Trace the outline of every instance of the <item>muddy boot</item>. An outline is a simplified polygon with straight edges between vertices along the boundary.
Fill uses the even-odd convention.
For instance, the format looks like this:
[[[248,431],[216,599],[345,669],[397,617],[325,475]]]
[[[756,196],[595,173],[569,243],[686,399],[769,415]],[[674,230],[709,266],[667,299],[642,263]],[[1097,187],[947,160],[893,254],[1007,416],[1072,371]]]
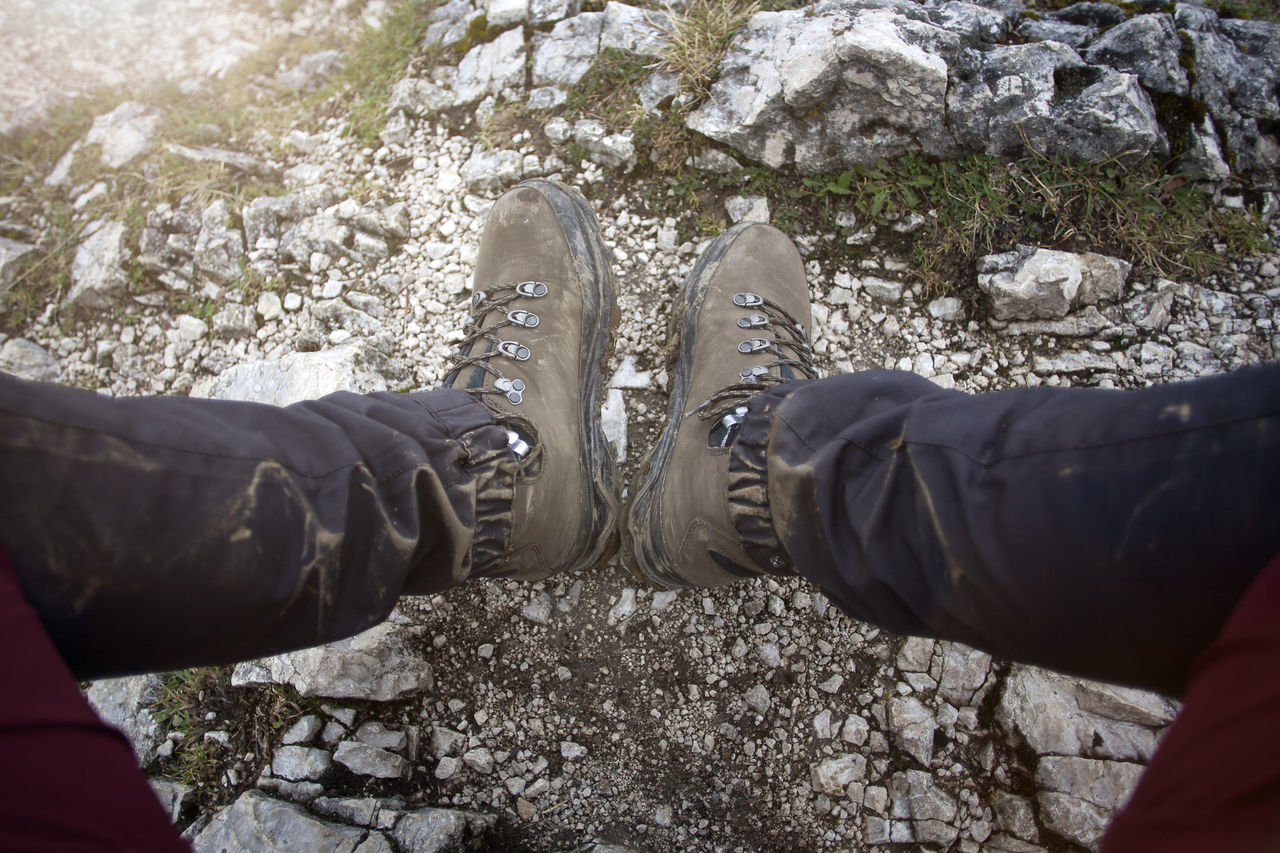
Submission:
[[[481,561],[473,575],[538,579],[558,571],[584,569],[601,562],[616,550],[617,500],[612,455],[605,442],[598,416],[604,384],[602,368],[610,354],[617,311],[611,269],[594,214],[578,192],[552,181],[528,181],[503,194],[489,212],[480,242],[471,315],[444,386],[467,391],[487,405],[508,432],[510,447],[521,460],[515,488],[511,536],[493,560]]]
[[[775,558],[769,566],[759,566],[748,556],[730,518],[727,497],[731,448],[747,410],[745,402],[769,385],[795,379],[816,378],[807,333],[811,311],[802,259],[788,238],[777,229],[761,224],[740,224],[711,243],[689,276],[677,318],[680,340],[667,427],[649,455],[631,498],[626,529],[636,568],[651,581],[669,587],[720,585],[766,572],[789,573],[785,561]]]

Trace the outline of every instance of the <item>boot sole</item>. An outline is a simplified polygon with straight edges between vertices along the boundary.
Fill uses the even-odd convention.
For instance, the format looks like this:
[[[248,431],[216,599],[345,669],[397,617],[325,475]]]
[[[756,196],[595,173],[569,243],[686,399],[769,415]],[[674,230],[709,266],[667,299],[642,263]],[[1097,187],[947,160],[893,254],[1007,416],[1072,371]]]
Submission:
[[[641,465],[641,474],[628,501],[623,532],[633,574],[639,579],[668,588],[688,588],[696,585],[681,577],[671,555],[661,543],[661,496],[678,431],[688,406],[689,384],[696,355],[697,325],[709,282],[721,260],[738,236],[756,223],[744,223],[734,226],[715,239],[695,265],[684,285],[678,322],[679,346],[674,366],[670,371],[672,386],[666,428]]]
[[[583,493],[588,496],[583,508],[591,515],[590,522],[581,527],[565,570],[578,571],[601,565],[617,552],[619,545],[618,523],[619,505],[616,468],[613,455],[602,430],[599,415],[604,389],[604,374],[614,347],[614,332],[620,317],[611,262],[594,213],[581,195],[565,185],[550,180],[531,180],[520,183],[538,190],[552,206],[563,229],[582,283],[582,348],[579,362],[584,404],[579,410],[578,432],[583,455]]]

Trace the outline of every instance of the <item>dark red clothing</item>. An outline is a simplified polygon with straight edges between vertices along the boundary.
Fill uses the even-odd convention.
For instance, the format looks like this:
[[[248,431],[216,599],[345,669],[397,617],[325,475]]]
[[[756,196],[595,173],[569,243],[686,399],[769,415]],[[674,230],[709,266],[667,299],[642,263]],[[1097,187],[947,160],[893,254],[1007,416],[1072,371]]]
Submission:
[[[1280,554],[1249,587],[1215,642],[1195,660],[1181,713],[1169,729],[1127,805],[1109,827],[1102,846],[1103,853],[1206,851],[1280,851]]]
[[[191,851],[175,830],[139,768],[125,735],[99,721],[23,595],[7,556],[0,549],[0,648],[7,650],[0,658],[0,850],[9,851]]]
[[[1112,824],[1102,844],[1104,853],[1228,850],[1244,853],[1280,851],[1280,554],[1250,586],[1215,643],[1196,660],[1182,713],[1171,727],[1127,806]],[[7,557],[0,550],[0,646],[11,651],[0,660],[0,850],[47,851],[190,851],[174,830],[137,765],[125,736],[98,720],[22,594]]]

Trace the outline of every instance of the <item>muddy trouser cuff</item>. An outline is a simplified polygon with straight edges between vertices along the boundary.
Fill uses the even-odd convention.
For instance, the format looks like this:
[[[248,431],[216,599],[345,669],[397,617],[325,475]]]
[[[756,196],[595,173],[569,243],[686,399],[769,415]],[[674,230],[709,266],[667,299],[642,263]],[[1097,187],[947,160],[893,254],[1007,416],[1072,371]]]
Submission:
[[[357,633],[384,619],[401,594],[425,594],[445,589],[499,561],[509,538],[516,461],[488,410],[463,392],[337,394],[283,408],[251,403],[173,397],[113,399],[74,389],[22,381],[0,373],[0,546],[11,556],[23,590],[70,667],[81,678],[229,662],[322,643]]]
[[[1250,582],[1280,548],[1280,364],[1227,375],[1133,391],[1046,388],[975,395],[945,390],[909,372],[875,371],[778,386],[754,398],[731,460],[730,506],[734,522],[755,559],[779,555],[853,617],[902,633],[957,640],[1008,658],[1082,675],[1178,694],[1195,656],[1212,641]]]

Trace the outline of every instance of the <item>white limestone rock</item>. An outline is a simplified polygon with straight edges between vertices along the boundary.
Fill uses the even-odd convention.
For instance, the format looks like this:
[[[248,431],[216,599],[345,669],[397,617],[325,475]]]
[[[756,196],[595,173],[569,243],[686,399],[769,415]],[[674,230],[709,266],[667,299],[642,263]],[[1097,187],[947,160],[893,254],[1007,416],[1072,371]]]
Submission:
[[[156,757],[156,751],[163,738],[160,724],[150,707],[158,701],[161,679],[158,675],[140,675],[94,681],[85,692],[86,698],[103,721],[123,732],[129,741],[139,765],[144,767]]]
[[[121,104],[109,112],[96,118],[84,141],[86,145],[101,145],[100,159],[102,164],[112,169],[119,169],[130,164],[150,151],[154,145],[155,137],[164,114],[158,109],[132,101]]]
[[[1043,755],[1080,755],[1124,761],[1148,761],[1153,753],[1161,728],[1173,719],[1178,709],[1177,703],[1152,693],[1075,679],[1031,667],[1015,666],[1008,679],[995,716],[1005,730],[1023,739],[1032,750]]]
[[[367,834],[367,830],[322,821],[309,815],[300,807],[273,799],[256,790],[250,790],[241,795],[232,805],[222,809],[192,841],[195,853],[257,853],[268,850],[323,850],[329,853],[354,853]]]
[[[994,316],[998,319],[1052,319],[1064,317],[1075,304],[1093,304],[1103,301],[1113,301],[1122,294],[1131,266],[1125,261],[1093,253],[1075,253],[1020,245],[1015,251],[981,257],[978,263],[978,286],[991,298]]]
[[[898,746],[926,767],[931,763],[933,752],[933,738],[937,725],[934,715],[916,696],[899,696],[889,700],[888,717],[894,740]]]
[[[20,338],[12,338],[4,341],[0,349],[0,371],[11,374],[20,378],[34,381],[55,382],[60,378],[61,366],[59,360],[34,342]]]
[[[6,292],[12,287],[18,266],[21,259],[36,249],[35,245],[25,243],[5,237],[0,237],[0,295]]]
[[[117,294],[127,286],[128,277],[124,267],[131,255],[125,244],[126,226],[121,222],[109,220],[97,220],[86,226],[73,260],[71,273],[72,287],[64,302],[64,306],[97,309],[109,307],[114,301]]]
[[[397,779],[406,777],[410,770],[409,764],[403,757],[384,749],[362,742],[344,741],[338,745],[332,759],[358,775],[369,776],[382,779]]]
[[[296,745],[280,746],[274,753],[272,761],[272,774],[277,777],[293,781],[305,781],[318,779],[331,767],[332,755],[326,750]]]
[[[430,688],[432,683],[431,668],[417,649],[419,630],[390,622],[385,622],[351,638],[321,646],[239,664],[233,672],[232,683],[236,686],[253,683],[288,684],[304,696],[382,701],[394,701]]]
[[[604,18],[603,12],[583,13],[559,22],[549,33],[535,33],[533,37],[533,53],[532,82],[534,86],[552,86],[566,88],[574,86],[587,74],[599,51]]]
[[[669,16],[660,10],[648,10],[611,0],[605,5],[600,47],[618,49],[642,56],[662,57],[669,43],[663,36],[664,31],[671,26]]]
[[[525,49],[523,31],[517,27],[502,34],[492,42],[478,45],[469,50],[458,65],[457,77],[454,87],[454,104],[459,106],[477,101],[485,96],[498,94],[505,88],[519,88],[523,86],[525,70]]]
[[[845,753],[817,763],[810,767],[810,783],[815,791],[834,797],[843,797],[847,786],[852,782],[859,781],[866,777],[867,759],[861,754]]]

